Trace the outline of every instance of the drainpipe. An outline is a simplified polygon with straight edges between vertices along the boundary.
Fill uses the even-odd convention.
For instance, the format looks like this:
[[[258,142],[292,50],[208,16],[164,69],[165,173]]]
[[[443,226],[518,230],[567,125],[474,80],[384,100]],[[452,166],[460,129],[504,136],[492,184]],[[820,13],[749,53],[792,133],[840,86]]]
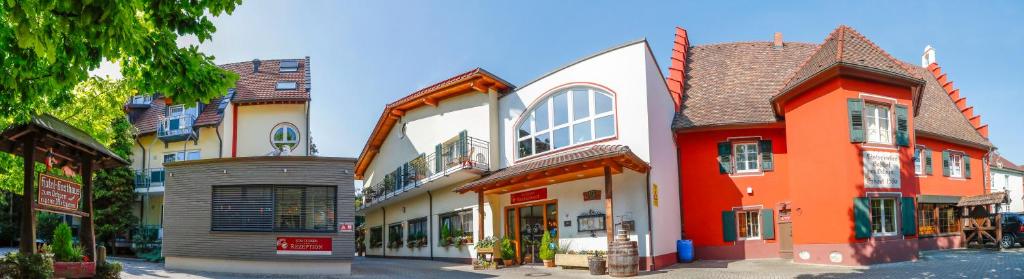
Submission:
[[[384,236],[386,236],[386,234],[383,230],[387,228],[386,215],[386,208],[387,207],[383,206],[381,207],[382,213],[382,231],[381,229],[382,237],[381,235],[382,243],[382,258],[386,258],[386,249],[387,251],[386,245],[387,241],[384,241]]]
[[[677,169],[673,171],[677,172],[678,186],[678,199],[680,219],[680,240],[686,239],[685,225],[684,210],[683,200],[684,196],[683,191],[683,183],[680,169],[682,163],[680,157],[680,153],[678,150],[679,143],[678,142],[678,134],[673,136],[674,142],[676,147],[674,151],[675,151],[677,159]]]
[[[651,170],[648,170],[646,177],[646,188],[647,220],[649,239],[648,237],[647,253],[650,260],[647,264],[648,264],[647,271],[653,271],[653,268],[656,266],[654,252],[652,251],[654,247],[653,242],[654,236],[652,214],[651,191]]]
[[[433,232],[433,220],[432,199],[432,195],[431,191],[427,191],[428,197],[428,236]],[[433,237],[431,235],[428,239],[428,243],[430,254],[430,260],[434,260]]]
[[[220,134],[220,127],[214,127],[215,132],[217,136],[218,142],[218,158],[222,158],[223,156],[223,141]]]
[[[140,170],[144,176],[145,177],[149,175],[146,169],[146,164],[147,160],[146,149],[137,136],[136,135],[135,141],[139,146],[142,151],[141,169]],[[145,205],[144,201],[145,197],[144,195],[140,200],[140,228],[144,223],[145,216],[144,213],[145,209]],[[147,193],[148,191],[148,184],[147,186]]]
[[[983,158],[983,188],[982,194],[991,193],[992,188],[990,183],[993,183],[990,179],[991,171],[989,163],[994,151],[994,149],[990,146],[986,154]]]

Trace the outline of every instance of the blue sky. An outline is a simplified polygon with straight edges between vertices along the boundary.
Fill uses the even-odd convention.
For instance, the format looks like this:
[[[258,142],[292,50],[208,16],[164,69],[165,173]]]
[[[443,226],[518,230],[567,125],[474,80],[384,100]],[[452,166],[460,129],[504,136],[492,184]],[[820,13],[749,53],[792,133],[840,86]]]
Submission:
[[[220,63],[263,59],[311,56],[312,62],[313,105],[312,112],[312,135],[323,156],[357,157],[385,104],[444,78],[480,66],[518,86],[566,63],[629,40],[647,38],[662,68],[667,68],[675,26],[687,28],[692,44],[770,40],[774,31],[783,32],[785,41],[819,42],[840,23],[852,26],[898,59],[918,64],[925,44],[935,46],[939,63],[991,130],[991,139],[1005,156],[1018,163],[1024,163],[1024,124],[1019,110],[1024,91],[1020,85],[1024,63],[1024,2],[988,2],[984,5],[964,5],[968,2],[924,1],[897,4],[892,1],[740,1],[732,3],[688,2],[590,1],[246,1],[231,15],[215,19],[218,30],[211,41],[200,46]]]

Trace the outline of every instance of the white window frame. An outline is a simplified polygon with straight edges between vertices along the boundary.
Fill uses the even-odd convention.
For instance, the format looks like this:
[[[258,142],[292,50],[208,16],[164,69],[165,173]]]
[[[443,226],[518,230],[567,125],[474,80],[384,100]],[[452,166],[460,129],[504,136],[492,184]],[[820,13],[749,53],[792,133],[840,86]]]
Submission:
[[[302,137],[300,132],[298,128],[293,124],[285,122],[275,125],[270,134],[270,141],[271,145],[274,149],[278,149],[278,144],[288,144],[292,145],[290,150],[294,151],[298,147]],[[283,129],[290,129],[294,130],[296,138],[293,140],[289,140],[287,130],[284,130],[284,135],[285,139],[280,141],[275,139],[277,132]]]
[[[761,232],[760,221],[760,211],[755,209],[755,210],[735,210],[736,222],[736,235],[738,240],[760,240],[762,236]],[[748,233],[748,236],[744,237],[741,233],[740,227],[744,225],[741,221],[741,215],[745,216],[747,220],[743,220],[747,222],[746,229]],[[757,234],[749,234],[752,230]],[[750,222],[752,218],[753,222]]]
[[[868,101],[864,101],[864,121],[866,136],[866,142],[869,143],[890,145],[893,144],[894,133],[893,130],[893,112],[891,104],[881,104]],[[883,122],[886,128],[882,129]],[[885,113],[879,113],[885,109]],[[884,121],[881,119],[884,117]]]
[[[964,178],[964,171],[963,158],[964,154],[959,152],[949,151],[949,178]]]
[[[538,99],[537,104],[524,113],[514,127],[515,143],[515,155],[518,160],[526,159],[599,141],[617,137],[619,132],[618,127],[617,104],[616,95],[608,91],[589,86],[574,86],[557,90]],[[581,89],[587,91],[589,116],[579,119],[575,119],[574,100],[573,92]],[[554,97],[561,94],[566,94],[567,118],[566,123],[555,125],[554,120],[555,116]],[[608,136],[596,138],[596,120],[609,115],[613,117],[613,132]],[[575,133],[573,125],[590,122],[590,140],[574,143]],[[608,112],[596,113],[596,94],[603,94],[611,99],[611,108]],[[536,131],[535,115],[536,109],[547,109],[547,129]],[[568,145],[556,148],[554,131],[565,127],[568,131]],[[550,141],[550,146],[548,150],[539,153],[535,152],[536,146],[536,138],[547,134]],[[522,140],[530,140],[530,155],[523,156],[520,152],[519,145]],[[519,136],[520,127],[527,122],[531,133],[525,136]]]
[[[166,162],[166,157],[169,155],[174,155],[174,160],[170,162],[186,161],[193,160],[198,160],[202,158],[200,150],[194,150],[176,151],[166,152],[163,154],[164,162]],[[196,155],[196,159],[189,159],[188,155],[192,155],[192,154]]]
[[[738,141],[732,143],[733,153],[733,163],[736,173],[756,173],[761,172],[761,168],[760,155],[759,145],[757,141],[752,142],[746,141]],[[738,150],[741,145],[747,147],[748,153],[743,155],[749,155],[749,147],[753,145],[754,155],[754,168],[750,169],[740,169],[740,161],[739,159],[741,154]],[[745,161],[744,167],[746,168],[746,163],[750,163],[750,161]]]
[[[922,146],[917,146],[915,151],[914,162],[914,169],[916,175],[924,175],[925,157],[927,150],[928,149]]]
[[[275,90],[283,91],[284,90],[297,90],[298,88],[298,82],[296,81],[278,81],[275,86]],[[286,84],[289,86],[282,87],[282,85],[286,85]]]
[[[893,197],[871,197],[869,200],[869,210],[871,221],[872,236],[894,236],[898,234],[899,230],[899,226],[898,217],[899,219],[898,204],[899,198]],[[886,215],[886,208],[885,201],[892,201],[892,206],[891,210],[892,214],[891,219]],[[880,216],[875,216],[874,211],[874,207],[873,203],[876,201],[880,202],[879,203]],[[880,231],[876,231],[874,227],[874,222],[876,218],[882,219],[879,222],[879,227]],[[893,231],[886,231],[886,222],[892,222]]]

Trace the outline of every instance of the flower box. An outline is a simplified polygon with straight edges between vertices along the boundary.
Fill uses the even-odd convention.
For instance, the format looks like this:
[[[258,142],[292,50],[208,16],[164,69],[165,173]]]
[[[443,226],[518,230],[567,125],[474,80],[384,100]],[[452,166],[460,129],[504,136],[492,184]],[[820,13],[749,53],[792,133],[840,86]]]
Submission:
[[[476,250],[478,254],[483,253],[488,253],[495,254],[496,252],[495,248],[493,247],[477,247]]]
[[[90,278],[96,275],[96,262],[53,262],[53,277],[58,278]]]
[[[555,254],[555,258],[554,260],[557,265],[566,268],[589,268],[588,257],[592,255],[582,254]]]

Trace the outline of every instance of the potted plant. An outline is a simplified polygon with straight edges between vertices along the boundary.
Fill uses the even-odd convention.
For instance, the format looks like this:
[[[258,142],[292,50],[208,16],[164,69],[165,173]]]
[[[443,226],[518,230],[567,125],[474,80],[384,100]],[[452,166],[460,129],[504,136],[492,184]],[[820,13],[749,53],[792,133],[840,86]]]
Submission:
[[[594,254],[588,258],[588,263],[589,271],[591,275],[606,275],[606,264],[607,262],[603,252],[601,251],[594,251]]]
[[[543,262],[546,267],[555,267],[554,257],[555,249],[554,245],[551,240],[550,232],[546,229],[541,239],[540,248],[539,255],[538,255]]]
[[[80,246],[73,246],[70,227],[66,223],[62,223],[54,230],[53,242],[51,247],[54,259],[53,266],[53,276],[59,278],[83,278],[95,276],[96,266],[95,262],[91,262],[87,256],[83,256],[83,248]]]
[[[508,267],[512,265],[514,261],[515,255],[515,250],[511,239],[507,237],[503,237],[501,241],[501,257],[505,266]]]
[[[450,245],[451,243],[451,236],[450,232],[449,227],[448,225],[443,225],[441,229],[440,236],[440,241],[441,246],[446,247]]]
[[[495,244],[495,239],[489,236],[484,238],[476,243],[476,249],[478,253],[490,253],[493,255],[495,252],[494,246]]]
[[[454,231],[452,238],[455,246],[461,248],[464,243],[464,234],[462,230],[457,228]]]

